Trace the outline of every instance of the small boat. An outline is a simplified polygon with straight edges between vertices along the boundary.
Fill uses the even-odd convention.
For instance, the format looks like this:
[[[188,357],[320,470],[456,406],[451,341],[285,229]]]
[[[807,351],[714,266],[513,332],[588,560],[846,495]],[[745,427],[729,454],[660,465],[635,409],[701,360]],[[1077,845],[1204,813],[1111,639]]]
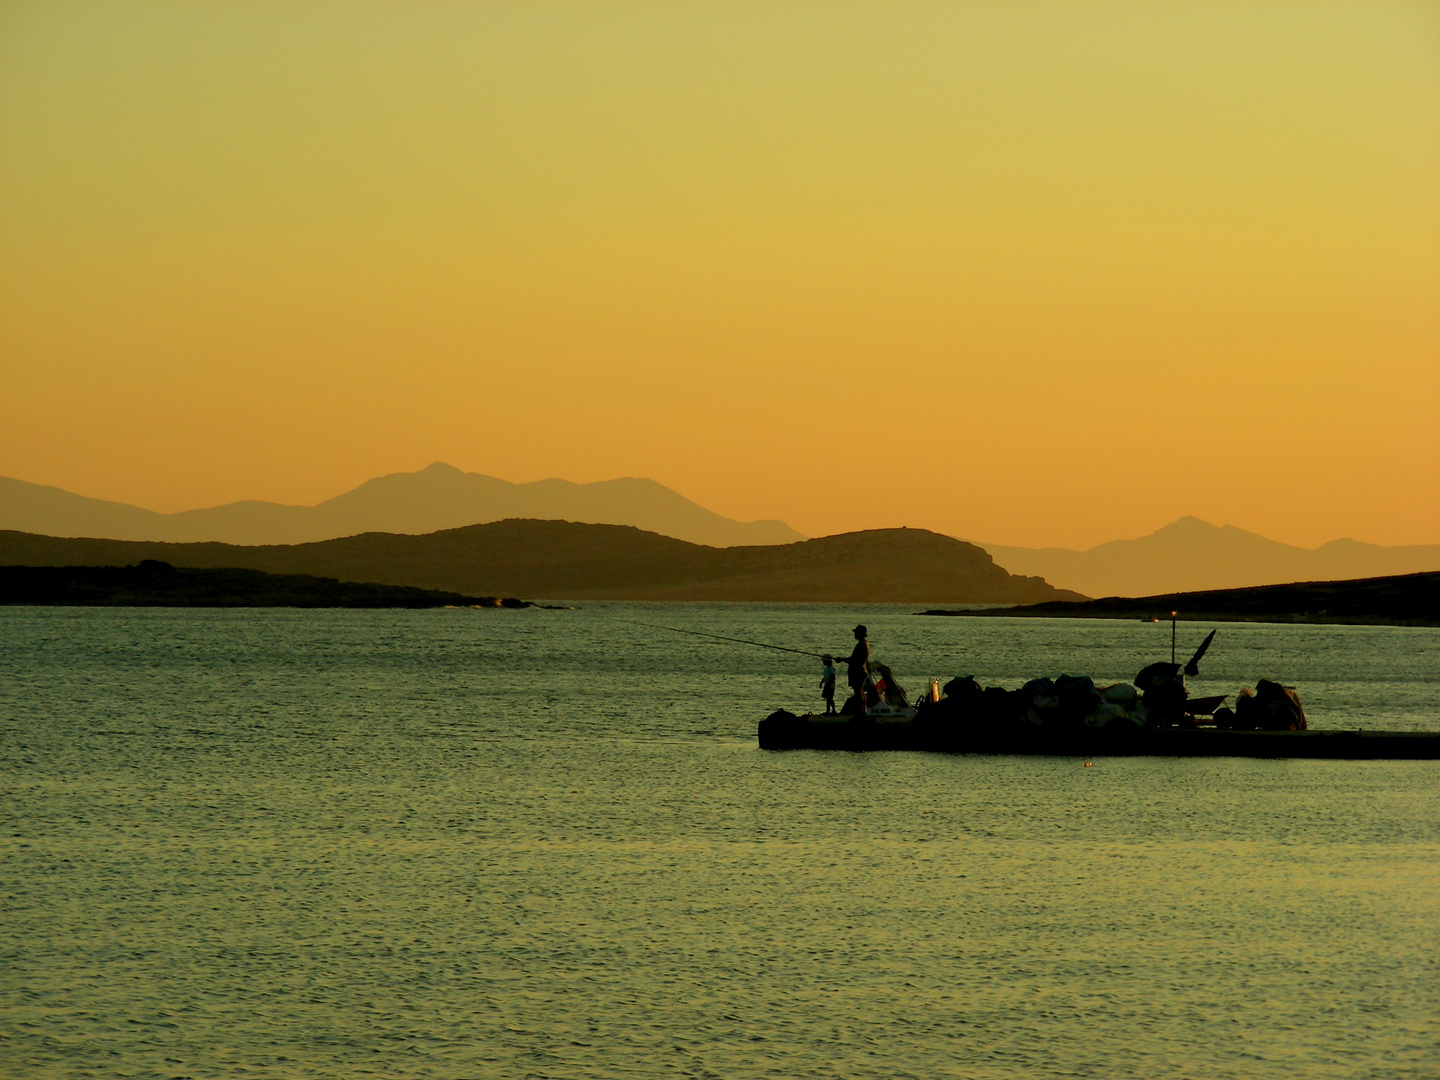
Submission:
[[[1033,679],[1018,690],[983,688],[970,675],[953,679],[942,688],[935,678],[914,705],[887,665],[876,662],[840,714],[798,715],[780,709],[759,722],[758,745],[764,750],[923,751],[962,754],[1065,756],[1069,757],[1146,756],[1440,760],[1440,732],[1310,730],[1296,689],[1263,679],[1240,691],[1234,710],[1225,705],[1230,695],[1191,698],[1185,685],[1216,637],[1213,629],[1183,667],[1176,660],[1176,630],[1173,611],[1171,660],[1148,665],[1130,682],[1098,687],[1088,676]],[[673,632],[831,660],[828,654],[683,628],[655,626]]]
[[[1295,688],[1266,680],[1241,690],[1234,710],[1224,705],[1229,695],[1190,698],[1185,682],[1215,637],[1213,630],[1184,668],[1174,660],[1148,665],[1130,682],[1097,687],[1089,677],[1065,675],[1033,679],[1018,690],[980,687],[972,676],[956,678],[941,689],[935,679],[913,709],[889,671],[878,664],[880,692],[862,715],[798,716],[781,709],[759,724],[759,746],[771,750],[808,749],[857,751],[904,750],[967,754],[1066,756],[1071,757],[1146,756],[1369,759],[1440,759],[1440,732],[1311,730]]]
[[[761,750],[920,751],[961,754],[1060,756],[1081,758],[1147,756],[1419,760],[1440,760],[1440,732],[1404,732],[1349,730],[1229,730],[1206,727],[1141,728],[1132,725],[1056,730],[1020,725],[998,728],[928,721],[923,715],[913,718],[795,715],[781,710],[760,722],[757,736]]]

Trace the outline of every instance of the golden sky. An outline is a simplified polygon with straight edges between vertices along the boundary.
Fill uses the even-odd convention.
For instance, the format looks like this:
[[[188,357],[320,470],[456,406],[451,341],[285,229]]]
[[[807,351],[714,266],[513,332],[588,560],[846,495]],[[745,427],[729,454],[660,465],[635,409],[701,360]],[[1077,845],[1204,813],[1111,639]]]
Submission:
[[[728,517],[780,517],[807,534],[906,524],[999,544],[1082,546],[1147,532],[1185,513],[1308,546],[1342,535],[1384,544],[1440,542],[1440,5],[1432,3],[718,3],[43,3],[0,5],[0,474],[168,511],[249,498],[314,503],[371,477],[442,461],[511,480],[650,476]]]

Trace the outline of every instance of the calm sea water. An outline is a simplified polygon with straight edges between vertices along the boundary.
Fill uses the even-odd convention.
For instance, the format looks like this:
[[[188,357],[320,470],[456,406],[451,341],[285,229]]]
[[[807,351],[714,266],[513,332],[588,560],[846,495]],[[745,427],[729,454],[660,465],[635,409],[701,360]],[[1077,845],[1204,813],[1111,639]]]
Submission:
[[[575,611],[348,612],[0,609],[0,1074],[9,1077],[1185,1077],[1436,1077],[1440,1067],[1440,763],[1036,759],[758,752],[753,727],[773,706],[816,707],[817,661],[637,626],[646,621],[818,649],[843,649],[858,617],[903,683],[967,673],[1009,687],[1041,673],[1124,679],[1169,652],[1169,627],[1135,623],[926,619],[892,608],[596,605]],[[1440,730],[1440,630],[1222,625],[1195,692],[1224,693],[1265,676],[1298,686],[1314,726]],[[1182,652],[1209,629],[1182,627]]]

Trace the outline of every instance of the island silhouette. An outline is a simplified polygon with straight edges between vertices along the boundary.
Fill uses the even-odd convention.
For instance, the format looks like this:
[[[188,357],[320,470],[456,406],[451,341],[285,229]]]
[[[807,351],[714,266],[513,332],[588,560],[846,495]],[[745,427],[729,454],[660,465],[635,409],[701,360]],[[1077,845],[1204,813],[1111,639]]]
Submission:
[[[534,606],[517,598],[481,597],[403,586],[348,582],[308,575],[273,574],[251,569],[225,568],[206,569],[178,568],[160,560],[144,560],[133,566],[0,566],[0,604],[60,606],[216,607],[359,608],[430,608],[456,606],[494,608],[519,608]]]
[[[1440,571],[1333,581],[1306,581],[1235,589],[1209,590],[1137,597],[1113,596],[1094,600],[1045,602],[1032,605],[959,610],[931,610],[920,614],[952,616],[1135,619],[1164,621],[1173,614],[1183,621],[1305,623],[1422,626],[1440,626]]]
[[[1109,541],[1087,550],[983,545],[1000,565],[1015,573],[1042,576],[1053,584],[1092,596],[1141,596],[1164,593],[1233,589],[1301,581],[1329,581],[1401,575],[1440,570],[1440,545],[1381,546],[1340,538],[1311,549],[1284,544],[1233,526],[1217,526],[1188,515],[1140,538]]]
[[[437,462],[420,471],[384,475],[312,507],[253,501],[167,514],[9,478],[0,478],[0,528],[44,535],[185,543],[210,541],[241,545],[286,545],[334,539],[370,532],[421,534],[514,518],[623,525],[711,547],[781,545],[806,538],[781,520],[740,522],[718,515],[649,478],[622,478],[582,485],[556,478],[518,485]],[[1111,540],[1086,550],[1023,547],[970,541],[1013,575],[1042,578],[1054,586],[1089,596],[1132,595],[1245,587],[1305,580],[1343,580],[1440,570],[1440,545],[1382,546],[1341,538],[1311,549],[1284,544],[1230,525],[1217,526],[1187,515],[1141,538]]]
[[[51,566],[125,566],[149,559],[192,568],[240,568],[445,591],[473,596],[518,596],[559,600],[635,600],[1020,604],[1083,599],[1080,594],[1054,588],[1042,579],[1009,574],[978,546],[925,530],[891,529],[847,533],[788,544],[718,548],[694,544],[631,527],[542,520],[513,519],[420,535],[373,533],[305,544],[246,546],[211,543],[185,544],[54,537],[11,531],[0,532],[0,565]]]

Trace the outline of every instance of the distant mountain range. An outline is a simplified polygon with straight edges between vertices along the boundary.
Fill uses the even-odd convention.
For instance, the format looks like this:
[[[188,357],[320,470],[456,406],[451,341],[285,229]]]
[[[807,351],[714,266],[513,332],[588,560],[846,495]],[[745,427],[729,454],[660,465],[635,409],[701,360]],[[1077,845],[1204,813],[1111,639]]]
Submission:
[[[584,485],[556,479],[516,484],[436,462],[420,472],[385,475],[313,507],[251,501],[171,514],[80,496],[58,489],[0,477],[0,528],[54,536],[181,543],[214,542],[241,545],[301,544],[375,532],[417,535],[514,518],[623,525],[710,547],[786,545],[805,538],[780,520],[741,522],[719,516],[652,480],[629,477]],[[999,565],[1015,575],[1040,577],[1057,587],[1092,596],[1137,596],[1293,582],[1342,580],[1440,570],[1440,545],[1384,547],[1341,538],[1312,550],[1283,544],[1231,526],[1217,527],[1187,516],[1141,539],[1111,541],[1085,551],[979,544]]]
[[[508,520],[417,536],[373,533],[292,546],[242,546],[213,543],[184,544],[48,537],[12,531],[0,532],[0,565],[49,566],[117,566],[154,558],[184,568],[240,568],[483,595],[562,600],[770,601],[1016,604],[1083,598],[1034,578],[1011,576],[975,545],[923,530],[895,529],[849,533],[783,545],[718,548],[698,545],[630,527],[533,520]]]
[[[719,547],[784,544],[805,538],[779,520],[739,522],[715,514],[653,480],[629,477],[582,485],[554,478],[518,485],[437,462],[420,472],[392,474],[375,478],[348,492],[311,507],[252,501],[169,514],[77,495],[56,488],[0,477],[0,528],[58,536],[173,542],[218,542],[241,545],[298,544],[372,532],[419,534],[512,518],[556,519],[597,524],[627,525],[694,543]]]
[[[1041,576],[1053,585],[1095,597],[1132,597],[1308,581],[1332,581],[1407,574],[1440,570],[1440,545],[1385,547],[1344,539],[1332,541],[1312,550],[1291,546],[1230,526],[1217,527],[1193,517],[1184,517],[1140,539],[1111,541],[1085,551],[1054,548],[1035,549],[982,544],[999,565],[1016,574]]]

